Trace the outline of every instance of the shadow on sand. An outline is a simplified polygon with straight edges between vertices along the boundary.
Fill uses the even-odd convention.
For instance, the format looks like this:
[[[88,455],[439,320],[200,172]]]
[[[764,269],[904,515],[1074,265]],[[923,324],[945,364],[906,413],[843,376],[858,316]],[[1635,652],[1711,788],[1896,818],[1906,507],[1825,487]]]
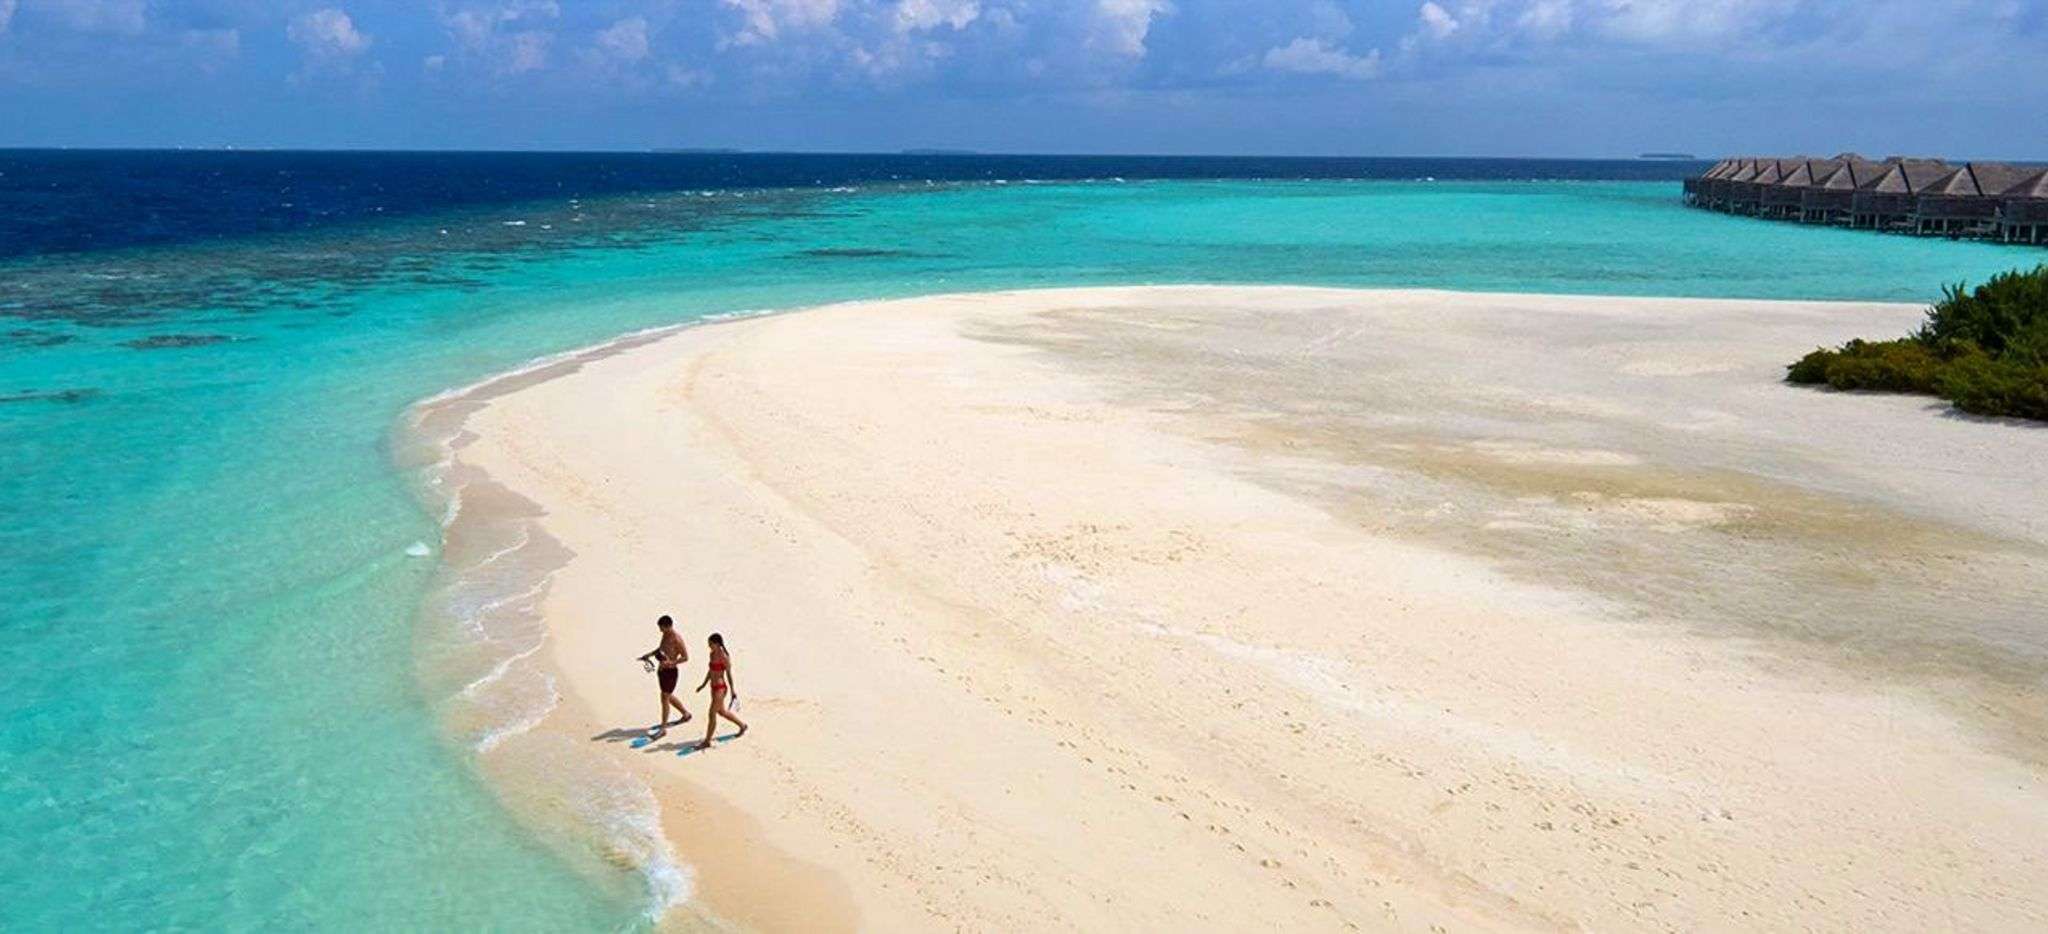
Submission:
[[[678,738],[678,734],[685,732],[681,724],[671,724],[667,732],[659,737],[651,739],[647,736],[646,729],[637,727],[615,728],[591,736],[591,742],[628,743],[633,749],[647,753],[660,752],[672,752],[681,758],[698,751],[699,734],[692,732],[686,737]],[[721,744],[739,738],[739,731],[733,731],[715,737],[714,742]]]

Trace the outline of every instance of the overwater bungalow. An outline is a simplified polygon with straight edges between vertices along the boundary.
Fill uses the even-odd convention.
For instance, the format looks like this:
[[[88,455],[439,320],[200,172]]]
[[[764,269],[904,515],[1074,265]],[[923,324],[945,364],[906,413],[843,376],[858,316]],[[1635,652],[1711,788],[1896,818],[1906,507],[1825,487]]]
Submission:
[[[2048,244],[2048,169],[2039,169],[2001,193],[1995,220],[1999,238],[2005,242],[2018,243]]]
[[[1911,221],[1915,233],[1951,236],[1987,236],[1995,234],[2000,196],[2026,178],[2029,172],[2023,168],[2001,163],[1971,162],[1919,194]]]
[[[1801,209],[1799,219],[1805,223],[1845,225],[1850,224],[1854,195],[1858,190],[1874,186],[1891,166],[1887,163],[1875,162],[1853,156],[1839,158],[1837,167],[1801,193]]]
[[[1911,231],[1913,218],[1921,192],[1936,189],[1960,169],[1938,160],[1898,160],[1870,188],[1857,191],[1852,201],[1851,227]]]
[[[1755,161],[1753,170],[1745,176],[1739,175],[1733,179],[1726,197],[1726,210],[1739,214],[1754,215],[1759,213],[1764,188],[1781,180],[1794,162],[1790,160],[1763,159]]]
[[[1685,180],[1684,199],[1686,205],[1728,213],[1955,238],[1997,238],[2009,242],[2048,243],[2048,167],[1985,162],[1954,164],[1939,159],[1892,156],[1877,162],[1849,152],[1826,158],[1775,158],[1731,157],[1720,160],[1699,175]]]
[[[1758,170],[1757,159],[1743,158],[1734,161],[1723,175],[1709,182],[1707,206],[1714,210],[1726,212],[1731,210],[1732,195],[1737,186],[1754,177]]]
[[[1816,187],[1821,179],[1831,175],[1844,164],[1838,159],[1821,160],[1805,159],[1796,161],[1793,168],[1778,181],[1763,188],[1758,211],[1763,216],[1782,219],[1801,219],[1804,193]]]
[[[1702,207],[1709,206],[1709,195],[1717,181],[1734,170],[1738,163],[1736,159],[1721,159],[1699,176],[1683,179],[1683,199],[1688,205]]]
[[[1705,182],[1702,192],[1702,206],[1715,210],[1725,210],[1730,189],[1737,178],[1754,171],[1754,159],[1738,158],[1727,161],[1719,167],[1719,171]]]

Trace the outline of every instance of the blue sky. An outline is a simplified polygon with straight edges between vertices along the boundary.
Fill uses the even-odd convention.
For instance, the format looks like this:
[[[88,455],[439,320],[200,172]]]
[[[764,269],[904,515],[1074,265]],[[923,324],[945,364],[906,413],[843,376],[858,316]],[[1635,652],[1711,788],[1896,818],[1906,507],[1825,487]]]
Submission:
[[[1642,151],[1932,153],[1959,157],[2048,158],[2048,0],[810,0],[0,0],[0,145],[618,149],[685,147],[884,151],[914,147],[1044,152],[1629,156]]]

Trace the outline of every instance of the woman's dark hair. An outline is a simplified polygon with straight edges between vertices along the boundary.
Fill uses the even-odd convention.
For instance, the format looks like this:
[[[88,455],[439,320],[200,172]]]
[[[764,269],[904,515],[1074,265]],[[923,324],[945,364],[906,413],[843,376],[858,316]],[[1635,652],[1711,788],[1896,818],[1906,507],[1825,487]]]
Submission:
[[[658,618],[657,623],[658,627],[665,629],[673,628],[673,619],[668,615],[663,615]]]
[[[724,646],[722,635],[718,633],[712,633],[709,637],[708,641],[712,644],[720,647]]]

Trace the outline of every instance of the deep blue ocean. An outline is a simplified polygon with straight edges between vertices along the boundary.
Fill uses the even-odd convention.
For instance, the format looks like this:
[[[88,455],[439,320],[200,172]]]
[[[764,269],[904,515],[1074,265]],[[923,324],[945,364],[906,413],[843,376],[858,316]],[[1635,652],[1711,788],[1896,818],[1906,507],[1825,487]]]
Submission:
[[[541,200],[729,188],[808,188],[896,183],[1112,179],[1141,180],[1208,179],[1674,180],[1708,167],[1697,162],[1470,159],[963,155],[646,153],[106,151],[0,150],[0,257],[92,250],[286,231]]]
[[[690,154],[0,152],[0,693],[0,931],[195,928],[583,930],[643,926],[652,898],[687,895],[687,867],[664,867],[629,816],[639,798],[609,787],[561,806],[588,827],[542,826],[506,803],[490,740],[508,725],[481,723],[461,689],[480,673],[420,619],[435,582],[438,530],[392,446],[394,424],[411,402],[543,356],[639,329],[736,312],[932,292],[1081,284],[1240,282],[1733,297],[1931,300],[1945,284],[2043,260],[2040,249],[1907,238],[1731,218],[1680,207],[1678,178],[1704,164],[1622,161]]]

